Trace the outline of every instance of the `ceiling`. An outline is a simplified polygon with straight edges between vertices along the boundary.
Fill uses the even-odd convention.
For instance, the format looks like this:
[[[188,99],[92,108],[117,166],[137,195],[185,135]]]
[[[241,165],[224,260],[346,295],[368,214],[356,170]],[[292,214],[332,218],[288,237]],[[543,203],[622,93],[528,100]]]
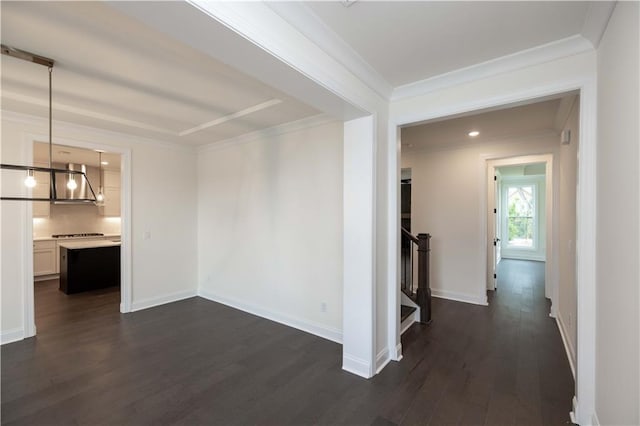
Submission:
[[[362,1],[352,2],[348,8],[341,2],[322,2],[305,3],[326,25],[347,43],[388,82],[394,87],[414,82],[490,60],[581,33],[591,2],[579,1],[500,1],[496,2],[478,1],[469,2],[459,1]]]
[[[101,2],[14,2],[2,1],[1,6],[1,37],[4,44],[54,59],[53,84],[54,119],[192,145],[201,145],[231,138],[247,133],[319,114],[316,110],[196,50],[144,25]],[[48,104],[47,91],[47,71],[45,67],[2,55],[2,109],[46,117]],[[146,4],[155,10],[171,6],[166,1]]]
[[[331,93],[340,102],[312,107],[298,100],[314,90],[330,92],[315,83],[296,80],[298,73],[186,2],[23,2],[1,1],[1,43],[55,59],[53,75],[53,103],[54,119],[156,139],[198,146],[230,139],[259,130],[317,115],[323,110],[344,108],[345,101]],[[584,32],[595,2],[378,2],[358,1],[345,8],[344,2],[310,2],[270,3],[270,7],[356,74],[362,69],[363,80],[388,83],[389,87],[410,83]],[[1,57],[2,109],[47,117],[47,68],[5,56]],[[274,74],[286,82],[273,89]],[[186,33],[196,38],[199,43],[188,43]],[[266,56],[282,66],[266,65]],[[227,64],[234,64],[247,72],[243,74]]]
[[[560,133],[573,106],[577,99],[576,94],[570,93],[560,97],[524,105],[515,106],[503,109],[487,111],[408,127],[402,129],[402,150],[429,149],[459,145],[474,144],[480,144],[503,140],[516,139],[526,136],[556,134]],[[478,131],[479,135],[474,137],[468,136],[470,131]]]

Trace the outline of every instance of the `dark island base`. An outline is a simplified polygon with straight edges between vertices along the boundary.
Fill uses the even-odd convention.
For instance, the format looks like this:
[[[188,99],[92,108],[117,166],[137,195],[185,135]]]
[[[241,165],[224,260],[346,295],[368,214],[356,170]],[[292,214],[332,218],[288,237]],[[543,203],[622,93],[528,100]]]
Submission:
[[[109,247],[104,247],[73,249],[62,247],[60,249],[60,290],[66,294],[70,294],[110,287],[115,286],[120,286],[120,246],[113,246]]]

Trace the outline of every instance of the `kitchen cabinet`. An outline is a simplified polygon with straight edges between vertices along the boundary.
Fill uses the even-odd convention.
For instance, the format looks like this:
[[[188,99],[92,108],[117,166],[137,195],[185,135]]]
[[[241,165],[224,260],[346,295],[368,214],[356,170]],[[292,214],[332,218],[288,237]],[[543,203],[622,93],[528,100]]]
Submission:
[[[52,275],[58,273],[57,260],[58,253],[57,252],[57,246],[56,241],[46,240],[48,241],[35,241],[33,246],[34,250],[33,260],[34,276]]]
[[[48,198],[50,195],[50,176],[46,173],[36,172],[36,185],[32,191],[32,196],[35,198]],[[42,217],[49,217],[50,213],[50,202],[40,201],[33,201],[32,216],[37,218]],[[34,162],[34,166],[41,167],[49,167],[47,163]]]
[[[121,190],[120,171],[103,170],[103,183],[104,187],[103,191],[104,195],[104,202],[100,209],[100,211],[103,216],[114,217],[120,217],[120,208]]]

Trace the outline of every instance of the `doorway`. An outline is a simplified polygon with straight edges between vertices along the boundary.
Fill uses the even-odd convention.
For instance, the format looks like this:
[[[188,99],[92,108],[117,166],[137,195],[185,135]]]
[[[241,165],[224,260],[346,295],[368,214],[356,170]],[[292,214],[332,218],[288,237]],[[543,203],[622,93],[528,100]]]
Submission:
[[[117,313],[121,302],[120,279],[121,208],[121,154],[55,144],[49,153],[49,142],[33,142],[33,165],[48,168],[50,154],[52,167],[61,170],[74,170],[83,171],[88,179],[79,180],[70,174],[56,173],[56,188],[60,198],[82,199],[96,197],[99,204],[33,202],[33,262],[35,323],[39,330],[47,332],[54,330],[66,322],[89,318],[103,306],[109,306]],[[45,199],[49,196],[50,175],[36,172],[34,194]]]
[[[593,231],[594,219],[592,208],[595,196],[594,175],[595,131],[588,121],[593,119],[593,107],[595,100],[593,87],[586,83],[581,88],[580,95],[568,102],[568,111],[575,107],[576,124],[572,132],[580,132],[580,150],[574,153],[575,160],[573,193],[576,209],[572,221],[576,237],[569,243],[580,242],[580,248],[573,248],[573,262],[568,262],[576,273],[576,287],[580,286],[581,290],[574,298],[580,297],[573,320],[582,325],[573,330],[581,341],[582,350],[594,347],[594,323],[587,313],[593,308],[594,296],[592,265],[587,259],[593,259],[595,245],[589,239],[589,234]],[[593,381],[592,366],[592,358],[584,352],[580,369],[573,365],[571,358],[576,359],[580,349],[576,346],[576,350],[570,358],[571,367],[575,374],[578,390],[583,395],[590,395],[589,384]],[[558,282],[558,260],[554,257],[560,250],[560,242],[557,233],[547,232],[546,263],[546,275],[552,277],[544,283]],[[481,197],[486,203],[479,214],[483,219],[481,226],[486,232],[492,226],[496,226],[492,208],[489,216],[488,191],[494,188],[494,174],[488,182],[487,167],[483,167],[483,176],[478,180],[482,182]],[[487,261],[490,265],[494,256],[493,239],[488,239],[489,233],[485,232],[482,236],[481,247]],[[555,186],[559,183],[555,180],[545,185],[551,189],[545,196],[545,200],[552,197],[545,209],[553,205],[559,196]],[[424,123],[428,120],[445,121],[448,114],[437,115],[431,111],[420,117]],[[456,110],[459,116],[464,116],[479,105],[477,101],[469,103],[469,109]],[[484,154],[485,161],[500,160],[510,157],[498,154]],[[570,338],[564,335],[560,320],[556,318],[568,355],[570,351],[567,342]],[[562,160],[549,158],[550,170],[553,166],[560,167],[556,172],[562,169]],[[557,226],[557,216],[548,214],[549,219],[544,227]],[[548,289],[544,290],[554,301],[558,300],[556,286],[551,293]],[[517,96],[505,95],[503,99],[508,99],[512,101],[528,102]],[[493,98],[486,101],[489,108],[500,108]],[[483,284],[484,288],[492,288],[487,283],[491,282],[488,275]],[[550,93],[540,89],[532,91],[538,94],[550,95]],[[487,268],[487,272],[491,271],[491,279],[493,279],[493,264]],[[551,310],[551,316],[557,313],[555,304]],[[417,117],[413,114],[406,117],[414,121]],[[398,174],[400,166],[406,166],[398,160]],[[574,256],[579,249],[582,256]],[[397,119],[397,123],[410,123]],[[500,259],[499,250],[494,257]],[[418,179],[414,176],[413,181],[416,185]],[[552,172],[545,178],[550,180]],[[400,251],[398,247],[396,252],[398,257]],[[575,185],[578,179],[581,185]],[[576,168],[579,160],[580,168]],[[557,141],[560,145],[560,136]],[[584,400],[589,401],[588,396]],[[567,123],[563,120],[562,125]],[[451,113],[450,108],[447,113]]]
[[[111,194],[112,206],[117,205],[120,212],[119,219],[109,212],[103,217],[107,231],[103,237],[116,239],[113,230],[118,228],[120,237],[120,246],[119,265],[121,289],[113,300],[117,310],[122,313],[131,311],[132,288],[131,267],[131,149],[115,146],[98,144],[70,139],[56,138],[53,146],[67,147],[62,151],[77,150],[89,153],[96,158],[96,166],[99,157],[98,151],[107,152],[113,157],[107,157],[102,161],[111,162],[108,168],[115,179],[119,180],[120,189],[118,193],[106,191],[108,183],[103,181],[105,185],[105,194]],[[42,259],[42,253],[37,253],[32,249],[25,252],[26,263],[25,263],[24,308],[25,338],[36,336],[36,320],[34,286],[36,278],[43,281],[50,279],[57,280],[49,286],[57,289],[59,285],[56,267],[59,263],[57,242],[52,238],[48,238],[46,250],[48,250],[46,268],[42,270],[38,264]],[[43,218],[53,206],[44,203],[28,203],[26,210],[26,234],[32,239],[37,229],[44,226],[47,230],[48,225],[43,223]],[[30,142],[25,144],[25,157],[38,160],[37,145],[48,138],[42,135],[31,135]],[[67,214],[64,219],[67,223],[60,226],[66,226],[74,220]],[[97,178],[97,168],[93,174]]]
[[[553,246],[554,201],[553,154],[501,158],[487,160],[487,190],[486,194],[487,240],[486,257],[487,261],[486,284],[487,290],[496,290],[498,278],[498,265],[503,258],[544,262],[544,272],[545,294],[553,303],[557,279],[548,255]]]

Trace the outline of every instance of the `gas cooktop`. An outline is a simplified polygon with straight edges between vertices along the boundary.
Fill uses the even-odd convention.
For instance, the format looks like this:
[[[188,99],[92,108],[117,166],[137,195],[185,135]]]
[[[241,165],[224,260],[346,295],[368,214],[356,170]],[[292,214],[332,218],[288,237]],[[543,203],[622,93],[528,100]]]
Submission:
[[[75,234],[56,234],[52,235],[52,238],[68,238],[87,237],[100,236],[104,236],[104,234],[102,233],[79,233]]]

